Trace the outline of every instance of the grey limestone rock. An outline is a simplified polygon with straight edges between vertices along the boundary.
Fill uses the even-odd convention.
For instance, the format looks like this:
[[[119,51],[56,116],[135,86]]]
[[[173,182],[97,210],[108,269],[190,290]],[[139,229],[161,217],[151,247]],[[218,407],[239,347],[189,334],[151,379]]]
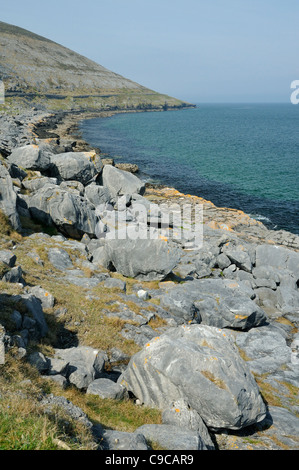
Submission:
[[[193,451],[202,450],[208,450],[198,432],[185,428],[177,427],[179,426],[162,424],[162,425],[149,424],[147,425],[143,425],[134,432],[143,434],[147,440],[147,441],[157,443],[165,450],[173,450],[182,451],[195,450]]]
[[[14,229],[19,230],[21,227],[18,211],[17,213],[17,196],[14,190],[13,183],[8,171],[7,170],[4,165],[0,161],[0,208],[8,218],[10,222]]]
[[[48,169],[50,165],[50,158],[48,152],[36,145],[30,144],[32,145],[28,145],[14,149],[8,159],[9,162],[14,164],[20,167],[25,169],[32,170],[44,171]]]
[[[12,251],[8,250],[1,250],[0,253],[0,262],[4,263],[11,268],[15,266],[16,259],[17,259],[15,254]]]
[[[236,345],[243,350],[248,358],[248,365],[251,371],[260,374],[275,371],[283,365],[291,361],[291,356],[292,350],[287,344],[285,337],[276,329],[275,330],[267,326],[265,326],[251,330],[245,333],[238,333],[236,337]]]
[[[109,191],[107,187],[101,186],[94,183],[91,184],[85,187],[85,197],[96,207],[102,204],[110,203],[111,201],[111,196]]]
[[[172,407],[167,408],[163,411],[162,416],[162,420],[163,424],[166,424],[176,426],[179,428],[184,428],[192,430],[197,432],[201,438],[204,444],[208,450],[214,450],[215,447],[208,430],[205,424],[200,416],[198,412],[190,408],[184,401],[185,400],[180,399],[173,403]]]
[[[198,280],[194,279],[193,281],[188,281],[181,285],[171,287],[159,296],[162,306],[175,316],[181,318],[182,322],[194,321],[221,328],[231,327],[241,329],[247,329],[253,326],[258,326],[262,324],[266,321],[266,313],[250,298],[255,296],[254,291],[242,283],[233,280],[213,279],[202,279]]]
[[[95,237],[96,226],[98,222],[98,218],[95,213],[95,208],[88,200],[80,196],[61,189],[53,185],[47,185],[37,191],[27,200],[28,208],[33,218],[47,225],[55,226],[64,234],[72,238],[79,239],[86,233],[92,237]]]
[[[57,269],[64,271],[68,269],[73,268],[73,264],[68,253],[64,250],[60,248],[50,248],[48,252],[48,258],[51,264]]]
[[[143,195],[145,191],[145,184],[138,178],[134,175],[128,172],[120,170],[110,165],[105,165],[103,169],[102,175],[103,185],[108,189],[110,193],[115,199],[120,196],[135,193]]]
[[[182,251],[175,246],[163,240],[150,240],[152,239],[143,240],[139,238],[135,240],[129,238],[124,240],[107,240],[103,249],[102,257],[107,263],[112,264],[117,272],[127,277],[132,277],[136,279],[147,281],[154,280],[162,280],[169,274],[179,261]]]
[[[129,451],[140,451],[149,450],[149,447],[143,434],[137,432],[133,433],[124,432],[109,430],[100,430],[98,438],[100,442],[100,448],[104,450]]]
[[[55,359],[59,359],[65,361],[69,364],[68,367],[67,377],[69,381],[79,389],[87,389],[90,384],[97,378],[99,378],[103,370],[105,363],[104,354],[97,350],[90,347],[80,346],[74,348],[55,350]]]
[[[29,293],[33,294],[33,295],[41,301],[42,307],[43,308],[53,308],[54,306],[55,300],[53,295],[46,290],[42,288],[39,286],[35,286],[31,288],[29,288]]]
[[[111,380],[104,378],[100,378],[95,380],[88,386],[86,394],[96,395],[102,398],[106,399],[110,399],[121,400],[125,397],[126,393],[126,388],[120,385],[121,384],[116,383]]]
[[[52,175],[62,179],[63,180],[75,180],[80,182],[85,186],[98,172],[88,152],[68,152],[62,154],[52,155],[50,160],[51,164],[51,169]]]
[[[139,352],[132,357],[127,369],[118,380],[143,403],[163,410],[177,400],[183,398],[190,407],[199,413],[208,428],[217,429],[225,428],[230,429],[239,429],[261,421],[265,416],[265,406],[255,381],[248,366],[240,357],[232,336],[226,331],[204,325],[184,325],[169,330],[160,337],[153,339]]]

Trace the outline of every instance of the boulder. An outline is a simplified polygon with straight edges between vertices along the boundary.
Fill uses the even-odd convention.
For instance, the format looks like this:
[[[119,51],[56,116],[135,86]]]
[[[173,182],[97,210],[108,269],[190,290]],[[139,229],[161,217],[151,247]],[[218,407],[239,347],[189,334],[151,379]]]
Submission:
[[[291,272],[295,278],[296,282],[299,280],[299,253],[283,247],[274,245],[259,245],[256,249],[256,266],[257,268],[266,266],[278,269],[279,270],[286,270]]]
[[[247,272],[251,272],[252,268],[252,263],[249,255],[247,252],[240,249],[228,249],[222,254],[225,254],[233,264],[235,264],[238,268],[243,270]]]
[[[32,145],[28,145],[14,149],[8,159],[9,162],[18,166],[24,169],[32,170],[45,171],[49,168],[50,164],[50,157],[48,152],[36,145],[30,144]]]
[[[278,331],[267,326],[256,329],[252,329],[248,332],[244,333],[239,333],[236,337],[236,343],[239,348],[244,351],[248,360],[248,366],[252,372],[259,374],[268,373],[273,373],[282,366],[291,361],[291,356],[292,352],[291,348],[287,345],[285,337]]]
[[[101,186],[94,183],[91,184],[85,187],[85,197],[96,207],[103,204],[110,203],[111,201],[111,196],[109,191],[107,187]]]
[[[100,378],[93,381],[88,387],[86,393],[90,395],[96,395],[104,399],[110,399],[121,400],[125,397],[126,393],[126,388],[121,385],[110,380],[105,378]]]
[[[77,195],[61,189],[53,185],[47,185],[37,191],[29,198],[27,202],[30,213],[33,218],[47,225],[54,225],[64,234],[69,237],[79,239],[86,233],[91,237],[95,237],[96,226],[98,222],[98,218],[95,213],[95,208],[88,200]]]
[[[32,192],[36,191],[41,188],[47,184],[51,184],[55,185],[57,184],[57,180],[56,178],[44,177],[36,177],[31,179],[27,179],[22,182],[22,186]]]
[[[17,267],[14,267],[5,273],[2,279],[3,282],[14,283],[22,284],[24,286],[26,285],[25,281],[23,278],[23,272],[20,266],[15,266]]]
[[[232,328],[245,329],[263,324],[267,318],[265,312],[250,298],[255,296],[254,291],[246,286],[241,282],[219,279],[195,279],[192,281],[187,281],[181,285],[176,285],[171,287],[159,296],[161,302],[161,306],[165,308],[172,314],[181,319],[181,322],[195,321],[220,328],[224,328],[228,327]]]
[[[30,320],[34,320],[34,324],[37,331],[40,337],[44,337],[48,332],[48,328],[43,311],[40,300],[35,297],[34,295],[30,294],[23,294],[25,295],[15,296],[15,301],[19,301],[27,311],[30,315]],[[24,326],[24,320],[23,322],[23,328]]]
[[[55,300],[53,295],[48,292],[48,291],[44,289],[39,286],[35,286],[33,287],[28,289],[28,291],[41,301],[42,307],[46,309],[55,307],[54,306]]]
[[[145,437],[140,433],[135,432],[135,433],[124,432],[109,430],[100,428],[100,430],[96,434],[100,442],[100,449],[104,450],[115,451],[140,451],[149,450]],[[95,432],[99,425],[94,425],[93,431]]]
[[[90,347],[81,346],[62,350],[63,349],[55,350],[55,359],[60,359],[69,363],[68,368],[67,377],[70,383],[74,385],[80,390],[89,388],[88,387],[95,379],[100,377],[105,364],[104,354],[97,350]]]
[[[127,277],[131,277],[136,279],[145,281],[156,280],[162,280],[169,274],[179,261],[181,254],[181,250],[175,245],[163,240],[145,240],[139,239],[133,240],[128,238],[124,240],[106,240],[100,259],[108,265],[113,266],[117,272]]]
[[[21,230],[21,225],[18,212],[17,211],[17,194],[15,193],[12,180],[7,170],[4,165],[0,161],[0,208],[3,212],[8,218],[10,223],[15,230]]]
[[[195,450],[193,451],[202,450],[207,450],[205,445],[198,432],[172,425],[168,425],[164,424],[160,425],[154,424],[148,424],[140,427],[134,432],[143,434],[149,443],[155,443],[165,450],[182,451]]]
[[[266,414],[266,409],[258,388],[248,366],[240,357],[231,334],[222,330],[204,325],[184,325],[170,330],[150,342],[139,352],[132,357],[126,370],[118,380],[145,405],[164,409],[179,399],[183,399],[189,407],[198,412],[209,429],[240,429],[263,420]]]
[[[48,258],[50,263],[57,269],[64,271],[68,269],[73,268],[73,264],[68,253],[64,250],[60,248],[50,248],[48,252]]]
[[[92,153],[86,152],[69,152],[61,154],[52,155],[50,160],[51,164],[51,174],[56,177],[62,180],[75,180],[81,182],[84,186],[94,178],[99,172],[95,166],[92,160]]]
[[[193,410],[182,400],[178,400],[169,408],[164,409],[162,415],[162,423],[178,427],[179,428],[184,428],[189,429],[198,433],[204,444],[208,450],[214,450],[215,448],[214,444],[211,438],[208,430],[205,424],[197,411]]]
[[[143,195],[145,191],[145,184],[138,178],[134,175],[126,171],[120,170],[110,165],[105,165],[103,169],[102,175],[103,185],[108,189],[110,193],[115,199],[120,196],[127,194],[131,194],[135,193]]]
[[[11,268],[15,266],[16,258],[17,260],[16,255],[9,250],[1,250],[0,253],[0,262],[1,262],[5,264],[9,267],[11,267]]]

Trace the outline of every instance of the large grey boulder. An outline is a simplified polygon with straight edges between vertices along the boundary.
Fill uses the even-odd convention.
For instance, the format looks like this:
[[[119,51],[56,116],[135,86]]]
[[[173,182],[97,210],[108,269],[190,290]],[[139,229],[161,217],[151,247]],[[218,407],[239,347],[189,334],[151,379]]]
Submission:
[[[181,428],[177,426],[163,424],[161,425],[151,424],[140,426],[135,432],[138,433],[143,434],[148,442],[153,443],[157,443],[162,449],[167,450],[185,451],[190,450],[208,450],[200,436],[197,432],[186,428]]]
[[[276,329],[266,326],[255,329],[251,329],[249,332],[243,333],[239,333],[236,337],[236,343],[239,348],[244,351],[248,361],[248,365],[251,371],[258,374],[269,373],[273,373],[278,369],[291,361],[292,350],[287,344],[285,337]]]
[[[4,165],[0,161],[0,208],[3,212],[8,218],[13,228],[17,230],[21,229],[21,225],[18,212],[17,211],[17,195],[14,190],[13,183],[8,171],[7,170]]]
[[[116,271],[124,276],[146,281],[155,280],[162,280],[169,274],[179,261],[182,251],[175,246],[161,239],[157,240],[145,240],[139,239],[133,240],[128,238],[124,240],[107,240],[104,247],[104,253],[101,253],[101,259],[105,261],[109,265],[113,265]]]
[[[98,218],[96,215],[94,206],[87,200],[77,195],[61,189],[53,185],[47,185],[34,193],[27,201],[28,208],[32,216],[43,223],[49,225],[54,225],[63,233],[68,237],[80,239],[86,233],[90,236],[94,237]]]
[[[55,351],[55,359],[59,359],[65,361],[69,364],[68,367],[67,377],[70,383],[74,385],[80,390],[85,389],[96,379],[100,377],[105,364],[105,359],[103,353],[93,348],[84,346],[80,346],[63,350],[61,349]]]
[[[185,325],[171,329],[160,337],[154,339],[139,352],[132,357],[128,367],[118,381],[130,391],[145,405],[164,409],[177,400],[183,398],[190,407],[199,413],[208,428],[217,429],[239,429],[261,421],[266,416],[266,409],[256,383],[247,364],[241,359],[230,333],[216,328],[204,325]]]
[[[241,282],[219,279],[195,279],[192,281],[188,281],[180,285],[174,286],[159,296],[161,302],[161,306],[177,317],[183,322],[194,321],[221,328],[231,328],[246,329],[263,324],[266,320],[265,312],[251,299],[255,295],[253,291]]]
[[[125,171],[120,170],[110,165],[105,165],[103,169],[102,175],[103,185],[108,189],[110,193],[115,199],[120,196],[127,194],[131,194],[135,193],[143,195],[145,191],[145,184],[138,178],[134,175]]]
[[[93,381],[88,387],[86,393],[90,395],[96,395],[104,399],[110,399],[121,400],[125,397],[126,393],[126,388],[121,385],[110,380],[105,378],[100,378]]]
[[[14,149],[8,159],[9,162],[18,166],[25,169],[32,170],[44,171],[48,169],[50,165],[50,157],[49,152],[42,148],[36,145],[32,144],[28,145]]]
[[[20,301],[26,309],[35,323],[37,331],[40,337],[44,337],[48,332],[48,328],[40,300],[35,297],[34,295],[30,294],[23,294],[25,295],[16,296],[15,299],[16,301]]]
[[[102,186],[98,185],[95,183],[91,183],[91,184],[85,187],[85,197],[96,207],[103,204],[110,203],[111,199],[111,196],[109,191],[107,187]]]
[[[17,259],[15,254],[12,251],[8,250],[1,250],[0,253],[0,262],[5,264],[9,267],[11,267],[11,268],[15,266],[16,259]]]
[[[91,181],[94,176],[97,175],[98,171],[93,163],[91,154],[87,152],[69,152],[61,154],[52,155],[50,160],[51,164],[51,170],[52,176],[55,176],[63,180],[75,180],[80,182],[84,185]]]
[[[41,188],[47,184],[57,184],[57,179],[55,178],[44,177],[40,177],[36,177],[31,179],[27,179],[22,182],[22,186],[32,192],[37,190]]]

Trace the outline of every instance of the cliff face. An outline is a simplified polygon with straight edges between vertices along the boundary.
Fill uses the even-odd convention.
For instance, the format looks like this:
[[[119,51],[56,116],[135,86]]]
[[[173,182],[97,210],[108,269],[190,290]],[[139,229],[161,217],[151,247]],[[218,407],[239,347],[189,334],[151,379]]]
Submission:
[[[145,108],[165,107],[165,102],[168,107],[177,107],[187,105],[179,100],[157,93],[119,75],[111,71],[81,55],[52,41],[21,28],[0,22],[0,78],[5,82],[6,98],[14,97],[31,99],[35,104],[43,104],[52,109],[95,109],[111,107],[117,107],[122,109],[138,107]]]

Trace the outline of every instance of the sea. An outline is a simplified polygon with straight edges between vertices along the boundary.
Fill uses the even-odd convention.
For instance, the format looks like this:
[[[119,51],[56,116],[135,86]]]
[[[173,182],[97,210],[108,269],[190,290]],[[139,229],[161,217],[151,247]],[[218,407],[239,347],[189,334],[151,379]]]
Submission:
[[[114,159],[115,163],[133,163],[139,166],[141,178],[148,182],[166,185],[174,188],[181,192],[199,196],[214,203],[218,207],[238,208],[276,231],[282,229],[299,235],[299,105],[287,104],[199,104],[192,108],[162,112],[123,113],[104,118],[98,118],[81,121],[80,126],[83,139],[93,146],[100,148],[103,154]]]

